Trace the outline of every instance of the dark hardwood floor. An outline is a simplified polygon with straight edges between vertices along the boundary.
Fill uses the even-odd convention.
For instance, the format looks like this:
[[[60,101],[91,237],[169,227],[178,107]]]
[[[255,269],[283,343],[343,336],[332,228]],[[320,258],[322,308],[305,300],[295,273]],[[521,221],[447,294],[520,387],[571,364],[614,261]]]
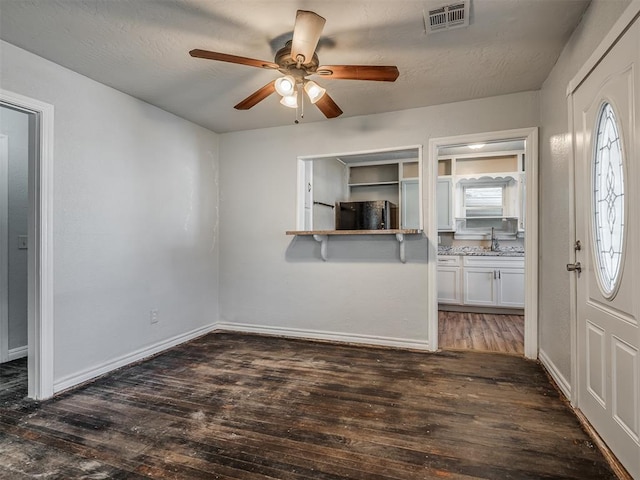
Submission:
[[[439,345],[440,349],[463,350],[472,350],[490,352],[509,353],[522,355],[524,351],[524,315],[505,315],[461,312],[439,311],[438,317],[439,325]]]
[[[449,351],[436,354],[311,342],[248,335],[219,333],[208,335],[142,363],[118,371],[42,404],[26,401],[0,406],[0,479],[46,478],[51,479],[322,479],[401,480],[443,478],[452,479],[611,479],[616,478],[538,364],[513,355]]]
[[[27,396],[27,358],[25,357],[20,359],[0,364],[0,407],[13,404],[23,399]]]

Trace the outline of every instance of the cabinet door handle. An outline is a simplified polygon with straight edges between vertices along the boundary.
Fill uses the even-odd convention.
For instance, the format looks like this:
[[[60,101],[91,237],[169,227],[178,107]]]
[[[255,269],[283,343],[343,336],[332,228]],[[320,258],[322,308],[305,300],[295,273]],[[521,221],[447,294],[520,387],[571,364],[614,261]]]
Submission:
[[[494,276],[493,274],[494,277],[494,281],[497,277],[496,276],[496,272],[495,269],[493,272]]]
[[[498,271],[498,279],[501,279],[501,271]]]

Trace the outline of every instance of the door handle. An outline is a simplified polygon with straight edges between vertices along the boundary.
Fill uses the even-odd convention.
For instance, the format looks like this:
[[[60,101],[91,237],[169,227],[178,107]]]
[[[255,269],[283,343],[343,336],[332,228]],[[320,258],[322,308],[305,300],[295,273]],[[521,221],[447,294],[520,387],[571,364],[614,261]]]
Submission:
[[[571,264],[567,264],[566,267],[567,271],[575,271],[579,273],[581,273],[582,269],[581,264],[580,262],[578,262]]]

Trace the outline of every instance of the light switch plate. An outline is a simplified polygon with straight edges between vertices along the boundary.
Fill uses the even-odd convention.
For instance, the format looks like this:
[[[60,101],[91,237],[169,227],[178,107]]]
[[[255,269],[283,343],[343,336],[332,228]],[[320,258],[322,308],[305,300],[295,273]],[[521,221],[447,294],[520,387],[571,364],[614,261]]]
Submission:
[[[19,235],[18,238],[18,249],[23,250],[28,249],[28,236],[26,235]]]

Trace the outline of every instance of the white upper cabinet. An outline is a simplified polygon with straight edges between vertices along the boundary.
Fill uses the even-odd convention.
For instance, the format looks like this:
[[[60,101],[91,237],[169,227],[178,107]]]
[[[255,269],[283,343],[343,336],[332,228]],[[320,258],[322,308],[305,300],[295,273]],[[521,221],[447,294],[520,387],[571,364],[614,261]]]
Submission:
[[[454,227],[453,214],[453,184],[451,178],[439,178],[437,182],[437,223],[439,231],[453,231]]]

